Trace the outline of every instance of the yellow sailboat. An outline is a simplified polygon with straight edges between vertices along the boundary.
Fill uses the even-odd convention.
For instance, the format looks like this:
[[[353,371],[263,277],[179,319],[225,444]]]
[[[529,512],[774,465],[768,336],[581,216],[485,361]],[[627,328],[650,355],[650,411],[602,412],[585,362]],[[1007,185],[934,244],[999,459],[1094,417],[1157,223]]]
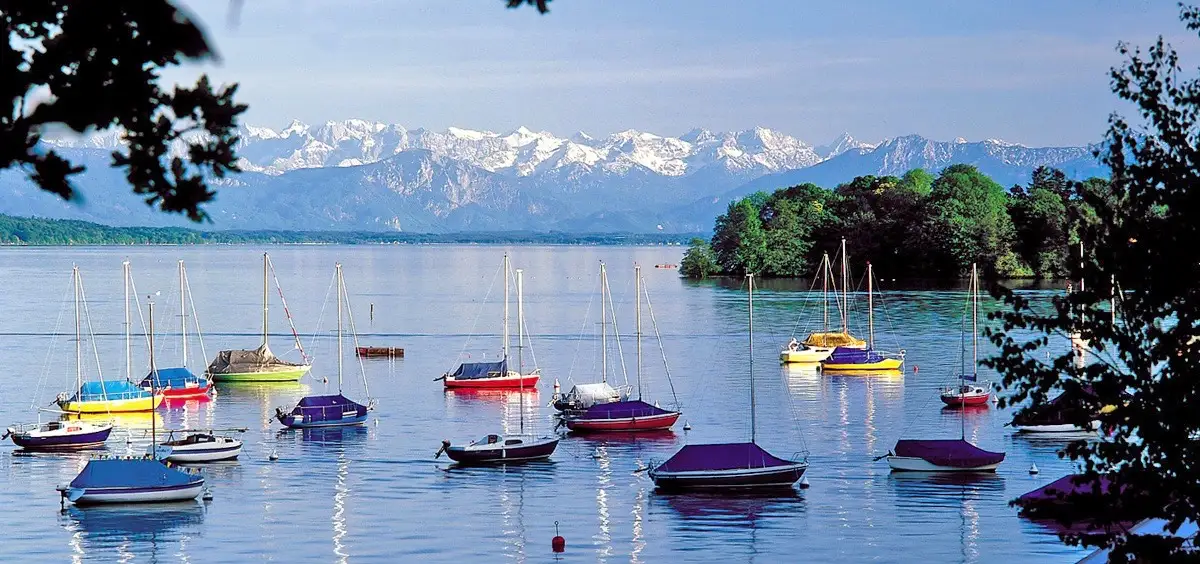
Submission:
[[[827,359],[837,347],[861,349],[866,347],[866,342],[851,335],[848,329],[848,304],[845,293],[848,283],[847,264],[845,248],[845,239],[842,238],[842,264],[843,294],[839,304],[842,323],[841,331],[830,331],[828,306],[829,276],[832,272],[832,266],[827,254],[822,259],[824,317],[824,331],[811,333],[802,343],[793,338],[780,354],[780,360],[784,363],[818,363]],[[833,289],[836,300],[837,298],[836,283]]]
[[[75,392],[71,394],[67,392],[60,393],[56,401],[62,411],[77,414],[105,414],[119,412],[139,412],[150,411],[158,407],[163,400],[163,394],[151,394],[128,379],[114,380],[83,381],[82,372],[82,350],[80,301],[84,296],[79,270],[77,266],[73,269],[75,307],[76,351],[76,361],[77,375]],[[129,262],[124,263],[126,282],[126,306],[128,306],[128,290]],[[128,334],[129,318],[127,309],[126,314],[126,330]]]
[[[829,357],[822,362],[822,369],[827,372],[852,373],[864,373],[871,374],[883,372],[890,373],[900,370],[904,366],[906,350],[901,350],[897,353],[881,351],[874,348],[873,297],[873,270],[871,264],[867,262],[868,272],[867,276],[868,288],[868,326],[869,342],[867,347],[837,347]]]

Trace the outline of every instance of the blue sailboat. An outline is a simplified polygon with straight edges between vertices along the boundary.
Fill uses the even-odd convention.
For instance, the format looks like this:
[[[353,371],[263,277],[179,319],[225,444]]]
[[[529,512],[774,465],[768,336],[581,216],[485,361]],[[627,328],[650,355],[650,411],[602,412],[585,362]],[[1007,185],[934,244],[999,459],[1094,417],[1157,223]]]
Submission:
[[[63,502],[70,501],[78,505],[124,503],[140,503],[194,500],[203,490],[205,481],[202,475],[192,472],[182,471],[157,458],[151,454],[141,457],[103,457],[90,459],[85,467],[69,484],[57,487]],[[150,324],[149,339],[151,371],[154,371],[153,306],[152,302],[149,307]],[[154,442],[156,434],[155,414],[151,412],[151,437]],[[152,389],[149,394],[154,394],[156,390]]]
[[[369,399],[366,405],[358,403],[345,397],[342,392],[343,370],[343,345],[342,341],[343,325],[343,304],[348,310],[348,298],[346,294],[341,264],[336,263],[336,271],[338,308],[337,337],[338,379],[338,393],[331,395],[316,395],[303,397],[292,410],[286,411],[282,408],[277,408],[276,419],[289,428],[309,428],[351,426],[364,424],[375,403]],[[352,331],[354,331],[352,313],[348,315]],[[363,376],[364,390],[368,389],[364,371]]]
[[[750,442],[686,445],[665,462],[649,470],[649,475],[658,489],[666,491],[699,490],[754,490],[789,489],[801,478],[808,467],[807,460],[790,460],[774,456],[756,443],[755,393],[753,365],[753,275],[748,273],[750,344],[749,358],[750,374],[750,403],[751,433]]]
[[[831,372],[870,373],[883,373],[901,370],[905,361],[905,351],[894,352],[880,351],[875,348],[873,314],[873,268],[869,261],[867,265],[868,303],[868,340],[866,348],[839,346],[834,349],[831,355],[821,362],[822,370]],[[848,303],[846,296],[848,289],[844,280],[843,301]],[[842,239],[843,258],[845,262],[845,240]],[[849,310],[847,305],[846,316]]]

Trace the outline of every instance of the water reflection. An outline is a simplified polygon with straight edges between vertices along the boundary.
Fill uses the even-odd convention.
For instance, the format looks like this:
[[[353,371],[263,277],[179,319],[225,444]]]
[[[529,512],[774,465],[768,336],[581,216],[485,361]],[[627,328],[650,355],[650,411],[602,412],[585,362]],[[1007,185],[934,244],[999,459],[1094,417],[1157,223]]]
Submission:
[[[805,499],[795,490],[786,490],[782,492],[733,494],[705,493],[671,494],[659,493],[654,496],[655,504],[663,504],[679,516],[684,529],[712,530],[717,529],[751,530],[757,528],[761,521],[783,515],[794,516],[805,512]]]
[[[994,473],[940,472],[892,472],[887,479],[895,492],[899,510],[914,522],[928,521],[930,515],[954,511],[959,517],[957,528],[959,543],[959,559],[965,562],[978,560],[980,556],[980,544],[981,537],[979,505],[1001,503],[1005,497],[1004,478]]]
[[[334,490],[334,510],[331,519],[333,527],[333,550],[338,562],[344,563],[348,561],[349,555],[342,541],[347,532],[345,513],[346,511],[345,502],[351,491],[346,483],[349,467],[349,461],[344,452],[339,453]]]
[[[88,558],[98,558],[102,560],[129,560],[132,555],[147,556],[149,561],[157,561],[160,556],[177,556],[182,560],[189,560],[187,541],[200,534],[205,515],[205,507],[196,501],[177,503],[100,506],[83,507],[72,505],[63,511],[60,521],[65,529],[72,534],[70,544],[76,561]]]
[[[247,383],[216,383],[219,398],[227,398],[227,402],[220,402],[235,404],[239,406],[257,404],[259,420],[264,422],[261,428],[266,429],[271,427],[276,407],[283,405],[294,404],[308,393],[310,389],[308,385],[296,382]]]

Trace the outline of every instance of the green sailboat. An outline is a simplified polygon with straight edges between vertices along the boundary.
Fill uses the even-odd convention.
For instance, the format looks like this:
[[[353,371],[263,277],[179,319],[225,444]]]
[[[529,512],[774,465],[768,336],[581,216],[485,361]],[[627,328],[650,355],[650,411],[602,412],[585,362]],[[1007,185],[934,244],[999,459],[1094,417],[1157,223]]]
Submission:
[[[207,369],[209,378],[215,382],[224,383],[247,382],[292,382],[300,380],[311,368],[311,362],[305,354],[293,325],[292,330],[296,346],[305,362],[295,363],[284,360],[273,354],[270,349],[268,328],[269,320],[269,280],[272,270],[268,253],[263,253],[263,322],[262,343],[257,349],[241,350],[221,350]],[[285,301],[282,303],[291,325],[291,318]],[[279,295],[283,301],[282,289]]]

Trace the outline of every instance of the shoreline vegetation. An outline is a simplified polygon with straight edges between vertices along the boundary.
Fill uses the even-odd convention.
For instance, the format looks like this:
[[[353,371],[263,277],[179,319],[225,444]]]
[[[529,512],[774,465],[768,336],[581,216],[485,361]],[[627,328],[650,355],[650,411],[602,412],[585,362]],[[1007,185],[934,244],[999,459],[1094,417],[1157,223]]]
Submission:
[[[1108,199],[1111,193],[1108,179],[1070,180],[1060,169],[1037,167],[1028,186],[1013,186],[1009,191],[971,165],[955,163],[935,177],[923,169],[913,169],[901,176],[861,176],[830,190],[810,183],[780,189],[771,194],[760,191],[730,203],[726,213],[717,218],[711,239],[694,238],[680,265],[680,274],[693,279],[721,276],[743,277],[747,271],[769,278],[812,277],[825,252],[834,260],[844,236],[853,272],[862,272],[869,260],[880,277],[903,279],[959,279],[968,275],[972,263],[978,263],[987,279],[1063,279],[1070,273],[1070,261],[1078,261],[1080,234],[1099,221],[1094,209],[1083,201],[1086,194]]]
[[[395,232],[341,231],[201,230],[178,227],[117,227],[77,220],[19,217],[0,214],[0,246],[154,245],[256,244],[490,244],[597,245],[682,245],[697,234],[579,233],[514,231],[510,232],[409,233]]]

